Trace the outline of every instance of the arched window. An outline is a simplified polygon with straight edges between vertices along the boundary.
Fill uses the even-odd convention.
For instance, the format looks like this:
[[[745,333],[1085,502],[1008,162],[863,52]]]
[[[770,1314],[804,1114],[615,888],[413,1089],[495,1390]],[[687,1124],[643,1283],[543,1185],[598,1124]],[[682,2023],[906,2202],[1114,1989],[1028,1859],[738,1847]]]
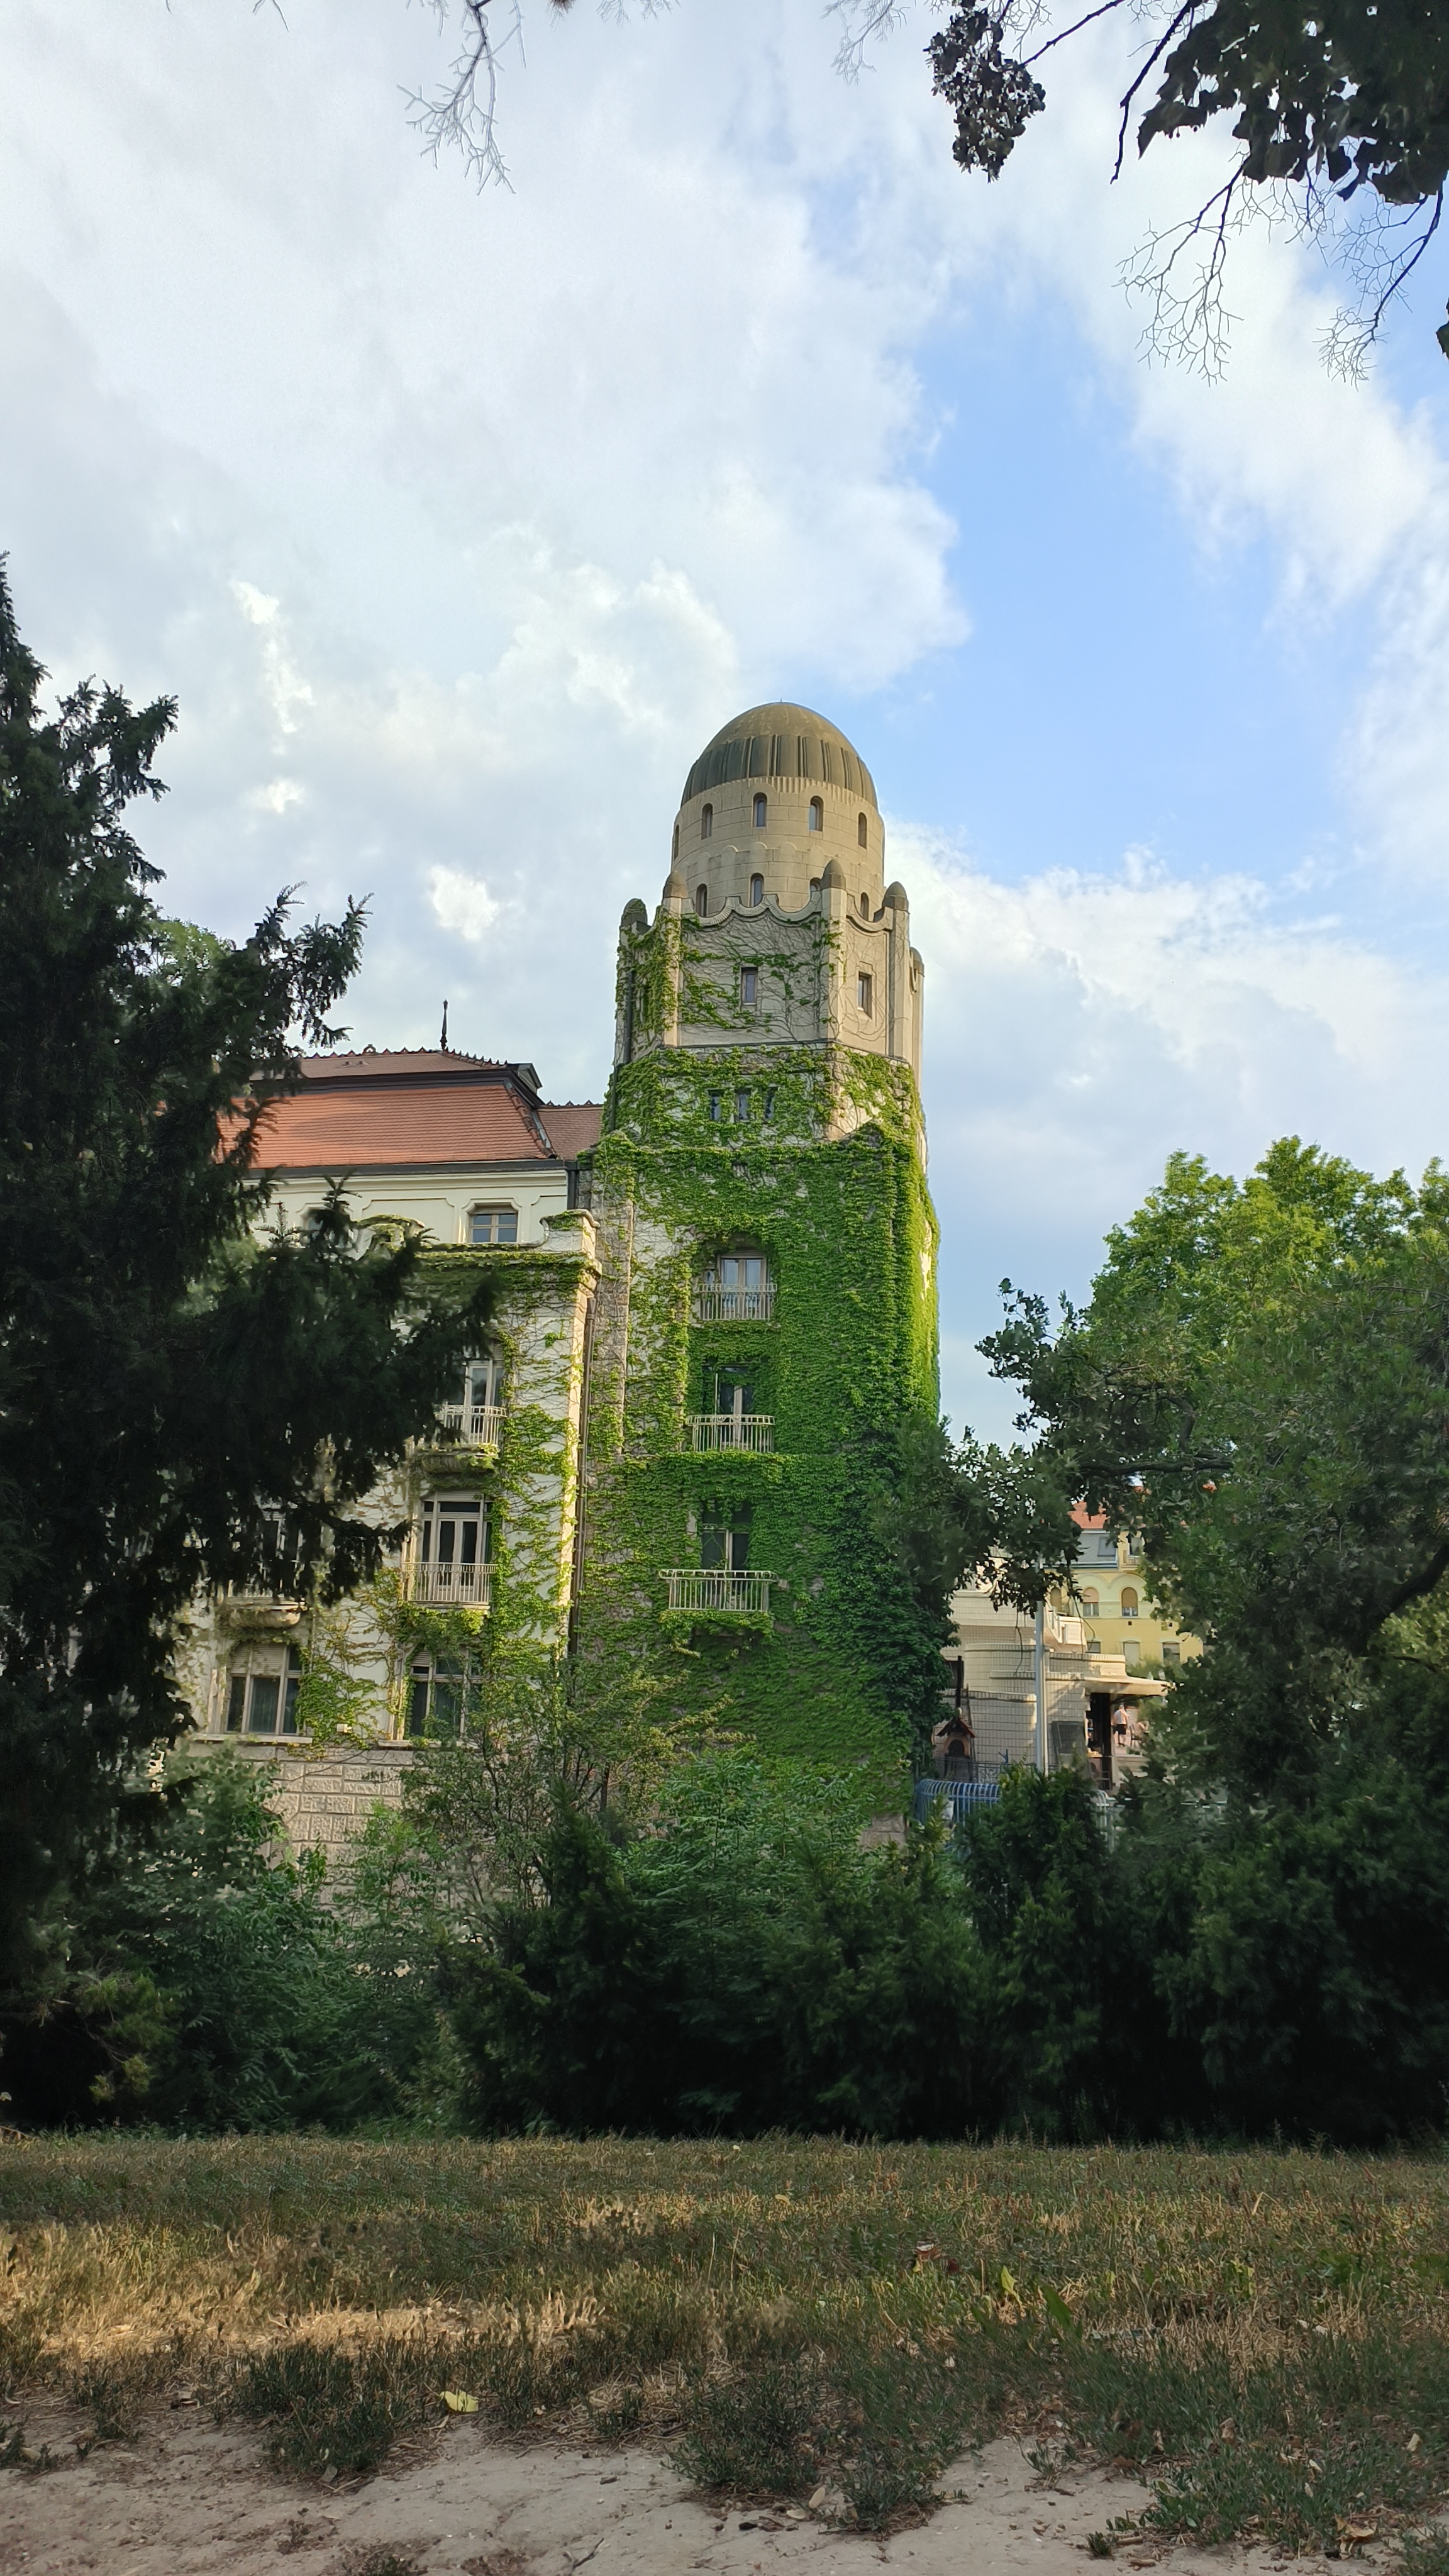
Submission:
[[[1139,1598],[1134,1587],[1124,1586],[1121,1595],[1121,1615],[1124,1619],[1131,1620],[1137,1618],[1139,1607]]]
[[[858,818],[858,845],[864,849],[868,844],[868,827],[866,814],[862,812]]]
[[[814,796],[809,802],[808,828],[811,833],[823,832],[823,800]]]
[[[753,820],[755,829],[764,829],[767,821],[767,796],[763,793],[756,793],[753,803]]]
[[[1079,1597],[1084,1614],[1090,1616],[1095,1614],[1099,1605],[1099,1596],[1096,1588],[1086,1587],[1081,1590]]]
[[[695,900],[695,908],[698,916],[703,917],[709,913],[709,890],[706,884],[701,883],[697,888]]]
[[[817,877],[812,877],[809,882],[809,889],[812,894],[816,894],[820,892],[821,888],[821,879]]]
[[[751,876],[750,885],[750,902],[752,906],[758,906],[764,902],[764,879],[762,875],[756,874]]]
[[[869,898],[867,892],[862,892],[859,899],[860,911],[863,917],[868,917],[870,909]]]
[[[712,804],[706,803],[702,808],[700,820],[700,836],[703,841],[712,837],[713,819],[713,811]]]

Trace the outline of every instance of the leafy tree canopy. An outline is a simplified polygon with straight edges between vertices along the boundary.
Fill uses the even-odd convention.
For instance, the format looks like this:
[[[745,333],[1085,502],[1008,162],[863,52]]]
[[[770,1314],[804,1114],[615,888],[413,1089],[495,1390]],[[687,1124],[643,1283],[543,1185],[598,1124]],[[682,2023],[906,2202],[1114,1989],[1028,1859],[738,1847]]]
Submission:
[[[1399,1621],[1425,1618],[1449,1569],[1449,1184],[1435,1165],[1415,1189],[1400,1172],[1381,1181],[1292,1138],[1275,1145],[1244,1184],[1211,1173],[1201,1158],[1173,1157],[1162,1185],[1108,1242],[1108,1257],[1085,1313],[1065,1307],[1055,1330],[1042,1299],[1012,1294],[1007,1324],[984,1345],[997,1373],[1020,1383],[1040,1449],[1032,1472],[1075,1489],[1114,1526],[1141,1532],[1156,1597],[1210,1648],[1173,1694],[1179,1723],[1198,1727],[1197,1759],[1252,1786],[1312,1776],[1314,1747],[1337,1743],[1377,1701],[1365,1659],[1389,1654]]]
[[[363,913],[297,927],[283,896],[241,945],[163,919],[149,890],[157,879],[122,820],[133,802],[162,793],[152,765],[175,714],[169,699],[136,711],[117,691],[87,683],[46,713],[42,671],[23,643],[0,575],[0,1760],[7,1788],[0,1828],[0,1942],[15,1947],[48,1891],[115,1823],[140,1756],[175,1737],[188,1718],[171,1673],[173,1625],[201,1586],[341,1593],[376,1566],[388,1537],[359,1508],[383,1469],[427,1426],[483,1320],[485,1299],[447,1303],[428,1293],[418,1245],[361,1241],[335,1192],[307,1234],[257,1233],[268,1196],[254,1157],[269,1103],[300,1082],[300,1047],[335,1041],[329,1015],[358,962]]]

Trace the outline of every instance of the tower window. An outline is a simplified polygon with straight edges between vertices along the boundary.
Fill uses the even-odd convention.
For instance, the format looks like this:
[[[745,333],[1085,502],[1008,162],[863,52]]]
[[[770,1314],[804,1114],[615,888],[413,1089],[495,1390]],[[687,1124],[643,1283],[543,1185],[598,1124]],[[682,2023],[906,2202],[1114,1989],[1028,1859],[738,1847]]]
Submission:
[[[753,799],[753,820],[755,829],[765,829],[768,808],[766,795],[758,792]]]
[[[474,1206],[469,1217],[469,1240],[472,1245],[516,1245],[518,1238],[518,1210],[511,1205]]]
[[[741,1122],[748,1122],[750,1115],[751,1097],[749,1089],[741,1087],[735,1092],[735,1111],[736,1119]]]
[[[712,804],[706,803],[702,808],[700,820],[700,836],[703,841],[712,837],[713,819],[713,811]]]
[[[860,972],[857,981],[857,1001],[859,1010],[863,1016],[871,1016],[873,1008],[873,978],[869,972]]]
[[[709,1116],[711,1121],[718,1122],[721,1115],[721,1095],[717,1092],[711,1092],[709,1096]]]
[[[677,861],[679,849],[679,831],[677,823],[673,829],[672,857]]]
[[[775,1107],[776,1095],[774,1089],[767,1089],[764,1094],[762,1115],[765,1123],[773,1123],[775,1116]]]
[[[812,894],[818,894],[821,889],[821,879],[817,877],[812,877],[809,882],[809,889]]]
[[[702,918],[707,915],[710,908],[709,903],[709,890],[706,884],[701,883],[696,889],[695,908],[698,916]]]
[[[750,902],[752,906],[758,906],[762,904],[764,899],[764,879],[762,875],[756,874],[751,876],[750,885]]]
[[[810,799],[808,814],[808,828],[811,833],[823,832],[823,800],[818,797]]]
[[[868,917],[870,908],[868,894],[863,891],[859,899],[860,911],[863,917]]]
[[[866,814],[862,812],[858,817],[858,844],[862,849],[868,846],[868,827]]]
[[[758,999],[758,970],[752,966],[747,966],[740,969],[740,989],[739,996],[742,1007],[752,1009],[756,1007]]]

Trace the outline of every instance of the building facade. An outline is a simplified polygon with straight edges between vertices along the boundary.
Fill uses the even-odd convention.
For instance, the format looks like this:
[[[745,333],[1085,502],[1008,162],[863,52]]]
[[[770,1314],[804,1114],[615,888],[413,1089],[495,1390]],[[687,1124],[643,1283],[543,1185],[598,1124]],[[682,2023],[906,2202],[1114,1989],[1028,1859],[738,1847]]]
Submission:
[[[897,1793],[939,1702],[940,1648],[902,1570],[898,1507],[937,1410],[936,1245],[918,1086],[924,975],[903,886],[885,881],[883,830],[869,773],[839,731],[807,709],[780,703],[746,711],[708,744],[686,779],[659,904],[630,903],[619,932],[615,1062],[603,1104],[546,1104],[533,1067],[437,1053],[333,1056],[310,1063],[302,1092],[270,1113],[258,1159],[274,1181],[273,1219],[301,1225],[335,1182],[361,1225],[420,1225],[431,1265],[485,1265],[498,1287],[495,1329],[437,1426],[375,1503],[379,1523],[408,1531],[379,1583],[332,1611],[274,1593],[200,1604],[180,1656],[198,1731],[283,1760],[283,1800],[299,1839],[339,1841],[398,1778],[417,1739],[449,1731],[484,1665],[571,1655],[587,1688],[642,1675],[668,1706],[793,1754],[863,1768],[884,1798]]]

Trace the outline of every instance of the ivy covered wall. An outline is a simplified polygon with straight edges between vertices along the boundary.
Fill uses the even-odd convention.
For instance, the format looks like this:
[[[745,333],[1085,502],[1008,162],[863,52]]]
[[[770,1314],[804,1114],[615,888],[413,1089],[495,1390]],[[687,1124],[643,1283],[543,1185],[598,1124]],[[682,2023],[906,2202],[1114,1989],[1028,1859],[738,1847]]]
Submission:
[[[631,906],[621,937],[621,1026],[636,1052],[616,1068],[588,1183],[602,1275],[591,1366],[578,1641],[583,1658],[623,1658],[664,1677],[670,1701],[749,1734],[770,1750],[870,1771],[886,1802],[898,1795],[914,1729],[938,1702],[941,1646],[903,1587],[896,1535],[903,1432],[937,1414],[936,1226],[926,1184],[919,1100],[909,1064],[827,1042],[771,1043],[768,984],[758,1014],[739,1009],[737,967],[744,952],[770,976],[770,927],[733,909],[716,925]],[[668,1612],[664,1572],[700,1567],[709,1524],[748,1528],[748,1566],[772,1574],[769,1619]],[[764,1254],[775,1290],[770,1321],[695,1322],[691,1294],[709,1257],[737,1248]],[[713,1411],[719,1376],[746,1378],[753,1411],[775,1417],[772,1452],[694,1453],[688,1417]],[[789,942],[774,1021],[800,1022],[804,992],[829,978],[830,920],[818,916],[807,926],[819,969],[798,937]],[[708,1020],[713,1044],[680,1044],[673,996],[683,984],[691,1036]]]

